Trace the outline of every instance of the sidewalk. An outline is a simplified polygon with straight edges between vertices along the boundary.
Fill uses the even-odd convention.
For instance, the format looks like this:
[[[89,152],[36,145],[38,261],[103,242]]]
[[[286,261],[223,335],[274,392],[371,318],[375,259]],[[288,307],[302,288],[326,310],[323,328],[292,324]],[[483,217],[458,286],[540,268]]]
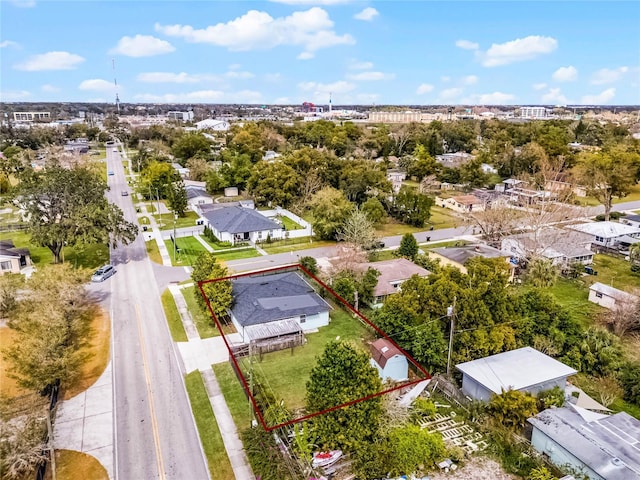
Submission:
[[[114,478],[114,446],[113,442],[114,434],[112,368],[110,361],[105,370],[94,385],[72,398],[61,402],[56,412],[53,444],[55,449],[64,449],[78,451],[94,456],[106,469],[110,480]]]
[[[200,338],[187,307],[181,288],[173,284],[169,289],[174,299],[182,320],[189,341],[177,343],[187,373],[197,369],[201,374],[221,435],[236,480],[255,480],[254,476],[245,453],[234,422],[211,366],[213,364],[228,361],[228,351],[221,336],[204,339]],[[229,341],[238,341],[239,337],[236,333],[228,337]]]
[[[158,246],[159,251],[163,261],[163,265],[168,266],[172,266],[171,258],[164,242],[161,231],[159,228],[155,218],[147,211],[147,207],[145,203],[140,203],[139,206],[141,214],[149,219],[149,224],[152,230],[152,233]]]

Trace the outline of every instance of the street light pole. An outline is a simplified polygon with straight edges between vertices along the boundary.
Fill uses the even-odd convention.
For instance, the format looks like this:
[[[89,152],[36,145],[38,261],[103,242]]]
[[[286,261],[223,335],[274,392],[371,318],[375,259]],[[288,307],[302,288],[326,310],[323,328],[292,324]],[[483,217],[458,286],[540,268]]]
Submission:
[[[175,212],[174,214],[174,219],[173,232],[173,236],[174,256],[174,262],[176,262],[176,223],[178,215]]]
[[[454,296],[453,303],[447,310],[447,316],[451,319],[450,330],[450,334],[448,354],[447,363],[447,376],[449,376],[451,372],[450,373],[451,367],[451,360],[453,344],[453,339],[455,324],[455,314],[456,300],[456,296]]]

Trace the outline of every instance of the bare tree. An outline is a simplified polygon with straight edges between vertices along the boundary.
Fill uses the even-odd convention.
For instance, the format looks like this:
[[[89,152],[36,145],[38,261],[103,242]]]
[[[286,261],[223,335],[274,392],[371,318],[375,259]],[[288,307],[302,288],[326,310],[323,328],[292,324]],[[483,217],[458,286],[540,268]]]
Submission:
[[[601,321],[605,324],[617,335],[622,337],[629,333],[633,332],[640,331],[640,302],[636,300],[628,300],[630,301],[616,302],[616,309],[608,310],[601,315]]]
[[[341,227],[337,239],[353,245],[361,249],[366,249],[371,247],[376,240],[376,236],[373,223],[363,211],[356,207],[346,219]]]
[[[311,171],[304,177],[304,181],[300,186],[298,199],[294,202],[290,208],[295,214],[301,215],[309,203],[314,194],[325,186],[324,182],[318,173]]]
[[[622,388],[618,381],[613,377],[609,376],[602,377],[598,377],[594,379],[594,387],[597,393],[598,399],[603,406],[608,407],[618,398],[622,397],[623,393],[624,393]]]

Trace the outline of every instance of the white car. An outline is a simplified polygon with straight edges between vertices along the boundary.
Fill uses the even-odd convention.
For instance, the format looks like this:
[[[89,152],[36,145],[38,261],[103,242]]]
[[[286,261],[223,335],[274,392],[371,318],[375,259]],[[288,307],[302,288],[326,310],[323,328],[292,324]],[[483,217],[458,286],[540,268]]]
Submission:
[[[113,148],[112,150],[114,153],[118,153],[118,149],[117,148]]]
[[[114,266],[109,264],[110,265],[105,265],[101,267],[95,272],[91,278],[92,282],[101,282],[107,279],[116,273]]]

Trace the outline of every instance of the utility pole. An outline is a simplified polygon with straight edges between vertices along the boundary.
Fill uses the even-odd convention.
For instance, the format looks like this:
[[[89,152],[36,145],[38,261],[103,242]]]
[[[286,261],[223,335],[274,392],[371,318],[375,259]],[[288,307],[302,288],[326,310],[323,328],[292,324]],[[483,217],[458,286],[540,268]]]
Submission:
[[[449,376],[451,372],[451,360],[453,344],[453,339],[455,324],[455,313],[456,301],[457,297],[454,295],[453,304],[447,308],[447,315],[450,319],[450,334],[448,354],[447,365],[447,376]]]

